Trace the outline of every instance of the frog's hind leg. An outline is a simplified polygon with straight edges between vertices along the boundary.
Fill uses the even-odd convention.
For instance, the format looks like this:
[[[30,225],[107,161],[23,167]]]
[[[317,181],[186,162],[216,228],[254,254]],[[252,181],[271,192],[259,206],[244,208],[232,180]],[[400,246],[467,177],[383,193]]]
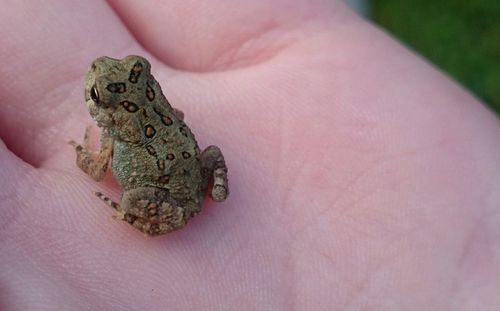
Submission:
[[[190,218],[199,212],[200,205],[190,201],[179,203],[170,194],[168,190],[154,187],[140,187],[124,191],[120,207],[120,212],[124,214],[123,219],[139,230],[150,236],[154,236],[164,234],[181,228],[185,226]]]
[[[227,197],[229,193],[228,185],[227,170],[223,154],[217,146],[209,146],[202,152],[200,157],[203,182],[203,188],[204,192],[209,186],[211,180],[214,180],[209,194],[214,201],[224,201]]]

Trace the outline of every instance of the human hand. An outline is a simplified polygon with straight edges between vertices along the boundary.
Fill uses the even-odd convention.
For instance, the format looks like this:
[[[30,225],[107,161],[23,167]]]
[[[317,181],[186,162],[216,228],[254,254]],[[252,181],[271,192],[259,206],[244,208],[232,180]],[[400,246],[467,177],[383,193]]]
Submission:
[[[500,271],[500,145],[498,120],[470,95],[338,2],[304,1],[146,1],[108,1],[114,9],[99,1],[63,2],[3,1],[0,23],[0,106],[1,163],[0,212],[0,309],[5,310],[378,310],[491,310],[500,308]],[[86,126],[92,124],[83,100],[83,74],[93,58],[104,55],[118,58],[135,53],[151,59],[154,73],[173,106],[182,109],[202,148],[214,143],[223,149],[228,166],[231,194],[226,203],[214,204],[207,200],[202,211],[185,229],[158,238],[147,238],[125,223],[111,219],[113,211],[90,193],[96,189],[118,199],[120,191],[110,174],[103,183],[95,183],[76,167],[74,150],[66,142],[72,139],[80,140]]]

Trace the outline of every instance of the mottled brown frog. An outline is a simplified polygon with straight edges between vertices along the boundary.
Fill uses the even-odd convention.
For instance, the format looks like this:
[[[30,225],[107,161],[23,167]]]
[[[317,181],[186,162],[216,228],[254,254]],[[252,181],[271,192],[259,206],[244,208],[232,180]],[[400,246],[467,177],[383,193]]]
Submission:
[[[192,132],[183,120],[183,112],[172,107],[165,97],[158,83],[150,73],[150,62],[139,56],[128,56],[121,60],[101,56],[93,62],[86,76],[85,85],[85,98],[90,114],[102,130],[100,151],[94,152],[89,149],[89,128],[87,129],[82,145],[72,142],[75,147],[77,156],[77,165],[94,180],[99,181],[103,179],[111,160],[113,174],[123,191],[120,203],[116,203],[101,193],[95,192],[97,196],[118,212],[119,217],[141,231],[152,236],[164,234],[185,226],[188,220],[199,212],[206,192],[216,201],[224,201],[228,195],[227,169],[223,155],[218,147],[210,146],[201,152]]]

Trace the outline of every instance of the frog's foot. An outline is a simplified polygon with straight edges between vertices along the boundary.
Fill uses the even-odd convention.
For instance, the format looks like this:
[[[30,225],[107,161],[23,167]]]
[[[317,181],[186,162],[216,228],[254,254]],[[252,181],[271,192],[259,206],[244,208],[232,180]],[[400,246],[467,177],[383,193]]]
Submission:
[[[181,228],[185,226],[187,222],[200,208],[198,205],[186,203],[186,205],[182,205],[172,198],[167,190],[153,187],[143,187],[141,188],[131,189],[124,192],[121,203],[121,209],[125,213],[123,219],[132,225],[132,226],[148,235],[153,236],[164,234]]]
[[[98,192],[94,191],[93,194],[95,195],[109,206],[113,208],[117,211],[115,215],[112,216],[112,218],[120,220],[125,220],[125,217],[126,213],[122,210],[121,209],[119,204],[115,202],[111,199],[100,192]]]
[[[93,194],[95,195],[109,206],[113,208],[120,213],[122,213],[122,211],[119,204],[115,202],[111,199],[100,192],[94,191]],[[118,215],[116,216],[121,219],[123,218]]]
[[[135,228],[143,233],[148,236],[156,236],[164,234],[176,230],[172,228],[172,227],[165,223],[154,223],[146,219],[143,219],[125,212],[123,220],[129,223]]]
[[[203,188],[207,189],[212,179],[213,181],[210,193],[211,198],[215,201],[224,201],[227,197],[229,193],[228,185],[227,170],[223,154],[217,146],[209,146],[201,153],[201,161],[203,184]]]

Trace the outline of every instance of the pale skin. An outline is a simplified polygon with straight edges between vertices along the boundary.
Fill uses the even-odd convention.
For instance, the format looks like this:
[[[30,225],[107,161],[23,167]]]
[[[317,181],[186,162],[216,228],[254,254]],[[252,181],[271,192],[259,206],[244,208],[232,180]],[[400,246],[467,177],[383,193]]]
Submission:
[[[500,303],[500,129],[498,119],[475,98],[387,36],[352,13],[341,2],[297,1],[200,2],[158,1],[110,1],[112,8],[100,1],[64,2],[9,1],[2,4],[0,23],[0,106],[0,166],[0,309],[5,310],[377,310],[498,310]],[[92,123],[82,99],[82,77],[90,61],[101,55],[125,56],[131,54],[150,56],[156,76],[174,106],[182,110],[202,148],[214,143],[224,150],[231,186],[231,196],[223,203],[206,202],[202,212],[185,228],[162,237],[148,238],[125,223],[112,219],[113,212],[91,193],[97,190],[119,200],[120,190],[110,173],[98,184],[76,167],[73,148],[66,142],[81,139],[82,133]],[[92,128],[91,142],[97,141],[98,129]]]

